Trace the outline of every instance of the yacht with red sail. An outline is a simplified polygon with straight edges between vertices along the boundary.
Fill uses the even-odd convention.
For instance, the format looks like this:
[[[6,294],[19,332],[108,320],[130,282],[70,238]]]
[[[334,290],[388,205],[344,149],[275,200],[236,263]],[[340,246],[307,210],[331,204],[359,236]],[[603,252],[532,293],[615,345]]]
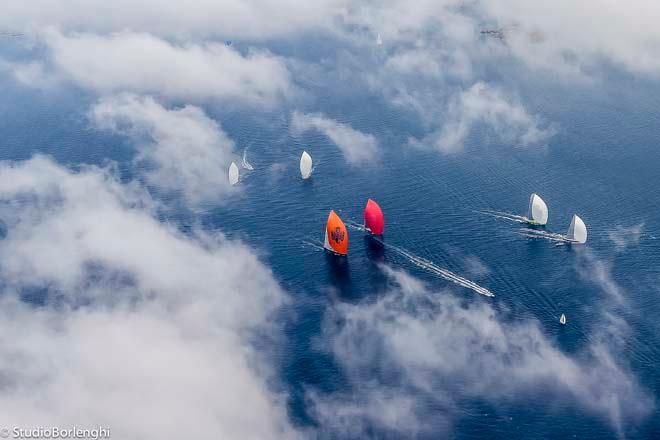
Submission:
[[[372,199],[368,199],[365,209],[364,214],[364,225],[366,229],[370,232],[375,235],[382,235],[384,230],[384,217],[381,209],[379,205]]]

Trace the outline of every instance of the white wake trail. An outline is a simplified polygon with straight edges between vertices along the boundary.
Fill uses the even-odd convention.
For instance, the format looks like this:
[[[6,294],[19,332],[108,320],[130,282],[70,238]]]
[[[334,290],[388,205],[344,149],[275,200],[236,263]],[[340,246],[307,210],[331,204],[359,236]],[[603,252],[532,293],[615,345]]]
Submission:
[[[346,220],[345,225],[350,229],[362,232],[368,232],[364,225],[360,224],[357,223],[351,220]]]
[[[243,168],[251,171],[255,169],[254,168],[247,160],[247,155],[246,157],[247,151],[247,147],[244,151],[242,161],[242,166]]]
[[[450,271],[439,266],[433,262],[422,257],[417,256],[403,248],[387,243],[376,237],[373,238],[387,248],[394,251],[405,258],[417,267],[424,269],[444,279],[471,290],[479,294],[490,297],[495,297],[494,293],[472,281],[464,278]],[[366,228],[362,225],[348,219],[345,223],[349,229],[363,232],[367,232]]]
[[[466,288],[470,289],[479,294],[490,297],[496,296],[489,290],[446,269],[440,267],[431,261],[413,254],[405,249],[383,242],[380,242],[386,247],[395,251],[409,260],[409,261],[417,266],[456,284]]]
[[[522,229],[517,232],[524,236],[531,238],[540,238],[548,240],[557,243],[569,243],[573,242],[564,235],[558,233],[554,233],[541,230]]]
[[[526,224],[530,223],[530,221],[527,217],[505,212],[494,211],[490,210],[482,210],[480,211],[475,211],[475,212],[497,218],[512,221],[519,223]]]
[[[310,247],[316,250],[322,251],[326,250],[325,249],[321,241],[313,240],[303,239],[302,242],[303,246],[308,247]]]

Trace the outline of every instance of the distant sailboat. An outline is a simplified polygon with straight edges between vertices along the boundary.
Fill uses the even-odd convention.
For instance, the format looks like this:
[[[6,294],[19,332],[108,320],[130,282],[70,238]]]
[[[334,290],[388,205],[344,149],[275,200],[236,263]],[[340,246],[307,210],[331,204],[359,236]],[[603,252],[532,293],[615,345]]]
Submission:
[[[325,249],[336,254],[344,256],[347,255],[348,249],[348,232],[343,222],[337,214],[332,209],[327,220],[325,233],[324,246]]]
[[[382,41],[381,35],[379,32],[377,35],[377,45],[381,46],[383,43],[383,39]]]
[[[541,197],[536,194],[537,193],[532,193],[530,197],[528,213],[528,222],[532,224],[539,225],[546,225],[548,218],[548,209],[546,204]]]
[[[230,185],[234,186],[238,183],[239,179],[239,171],[238,166],[234,163],[236,162],[232,162],[229,168],[229,179]]]
[[[242,161],[242,165],[244,169],[250,170],[254,170],[254,167],[247,161],[247,157],[246,155],[247,151],[247,147],[244,151]]]
[[[581,218],[577,215],[573,215],[566,237],[569,241],[577,243],[584,244],[587,240],[587,229],[585,224]]]
[[[313,164],[311,156],[305,151],[303,151],[300,161],[300,171],[303,179],[308,179],[311,175],[313,170],[312,166]]]
[[[364,224],[366,229],[375,235],[382,235],[384,230],[384,217],[382,211],[380,207],[376,202],[369,198],[364,212]]]
[[[562,313],[559,320],[562,325],[565,325],[567,321],[566,318],[565,314]]]

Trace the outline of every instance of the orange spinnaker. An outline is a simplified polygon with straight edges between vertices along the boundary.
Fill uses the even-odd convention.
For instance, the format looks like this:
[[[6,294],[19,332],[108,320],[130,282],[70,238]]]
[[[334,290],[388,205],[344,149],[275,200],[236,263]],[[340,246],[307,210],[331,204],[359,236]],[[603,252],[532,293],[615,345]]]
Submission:
[[[344,224],[338,215],[333,211],[331,211],[328,217],[326,228],[325,240],[324,244],[325,248],[338,254],[343,255],[347,255],[348,249],[348,233]]]

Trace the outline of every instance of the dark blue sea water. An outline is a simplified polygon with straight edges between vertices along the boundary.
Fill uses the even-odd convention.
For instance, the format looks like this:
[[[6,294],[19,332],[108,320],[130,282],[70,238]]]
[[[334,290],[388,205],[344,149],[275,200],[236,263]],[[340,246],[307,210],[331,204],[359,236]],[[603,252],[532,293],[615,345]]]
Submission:
[[[266,111],[247,108],[224,108],[210,104],[205,109],[236,142],[239,151],[249,146],[249,159],[256,169],[243,180],[243,196],[220,206],[211,205],[195,214],[182,210],[163,214],[184,231],[193,221],[243,240],[258,250],[292,300],[281,314],[282,347],[276,347],[278,380],[288,397],[289,416],[297,426],[318,426],[305,397],[311,391],[326,394],[349,391],[351,386],[336,359],[318,343],[325,314],[339,303],[373,302],[386,290],[387,282],[377,263],[403,269],[437,289],[448,288],[467,302],[490,302],[502,311],[502,320],[538,319],[546,336],[569,354],[583,349],[603,321],[597,306],[605,299],[600,288],[577,274],[577,248],[519,235],[522,225],[478,213],[487,209],[524,215],[531,191],[543,195],[550,209],[549,231],[564,233],[573,213],[579,213],[589,227],[588,250],[610,268],[614,281],[624,289],[627,307],[619,312],[631,328],[618,359],[651,397],[660,395],[660,181],[660,86],[616,73],[593,82],[570,83],[504,66],[489,66],[484,73],[488,81],[515,89],[530,111],[557,125],[557,134],[543,147],[519,147],[503,144],[484,127],[475,127],[463,151],[449,155],[406,147],[408,137],[425,132],[414,116],[390,105],[377,93],[340,81],[329,84],[299,84],[309,95],[302,110],[322,113],[377,137],[383,154],[375,164],[349,166],[337,148],[325,137],[312,131],[299,138],[289,135],[290,107]],[[40,151],[66,164],[117,162],[125,180],[136,176],[132,161],[135,152],[127,139],[91,129],[85,115],[94,97],[71,87],[48,92],[24,88],[2,76],[0,107],[0,159],[23,160]],[[498,403],[463,399],[450,438],[614,438],[617,434],[608,421],[567,399],[549,406],[535,396]],[[360,221],[367,198],[377,199],[386,216],[385,241],[474,280],[497,295],[491,299],[455,285],[415,265],[393,249],[376,247],[360,232],[350,228],[350,256],[341,264],[318,249],[328,211],[334,208],[345,220]],[[660,414],[656,409],[650,416],[625,426],[624,434],[631,438],[659,438]],[[629,227],[643,224],[640,240],[618,250],[608,235],[618,227]],[[317,163],[312,180],[299,179],[298,158],[303,148],[309,150]],[[470,276],[464,261],[475,257],[491,270],[489,274]],[[571,324],[561,328],[556,321],[565,311]],[[444,410],[437,407],[424,416],[432,419]]]

